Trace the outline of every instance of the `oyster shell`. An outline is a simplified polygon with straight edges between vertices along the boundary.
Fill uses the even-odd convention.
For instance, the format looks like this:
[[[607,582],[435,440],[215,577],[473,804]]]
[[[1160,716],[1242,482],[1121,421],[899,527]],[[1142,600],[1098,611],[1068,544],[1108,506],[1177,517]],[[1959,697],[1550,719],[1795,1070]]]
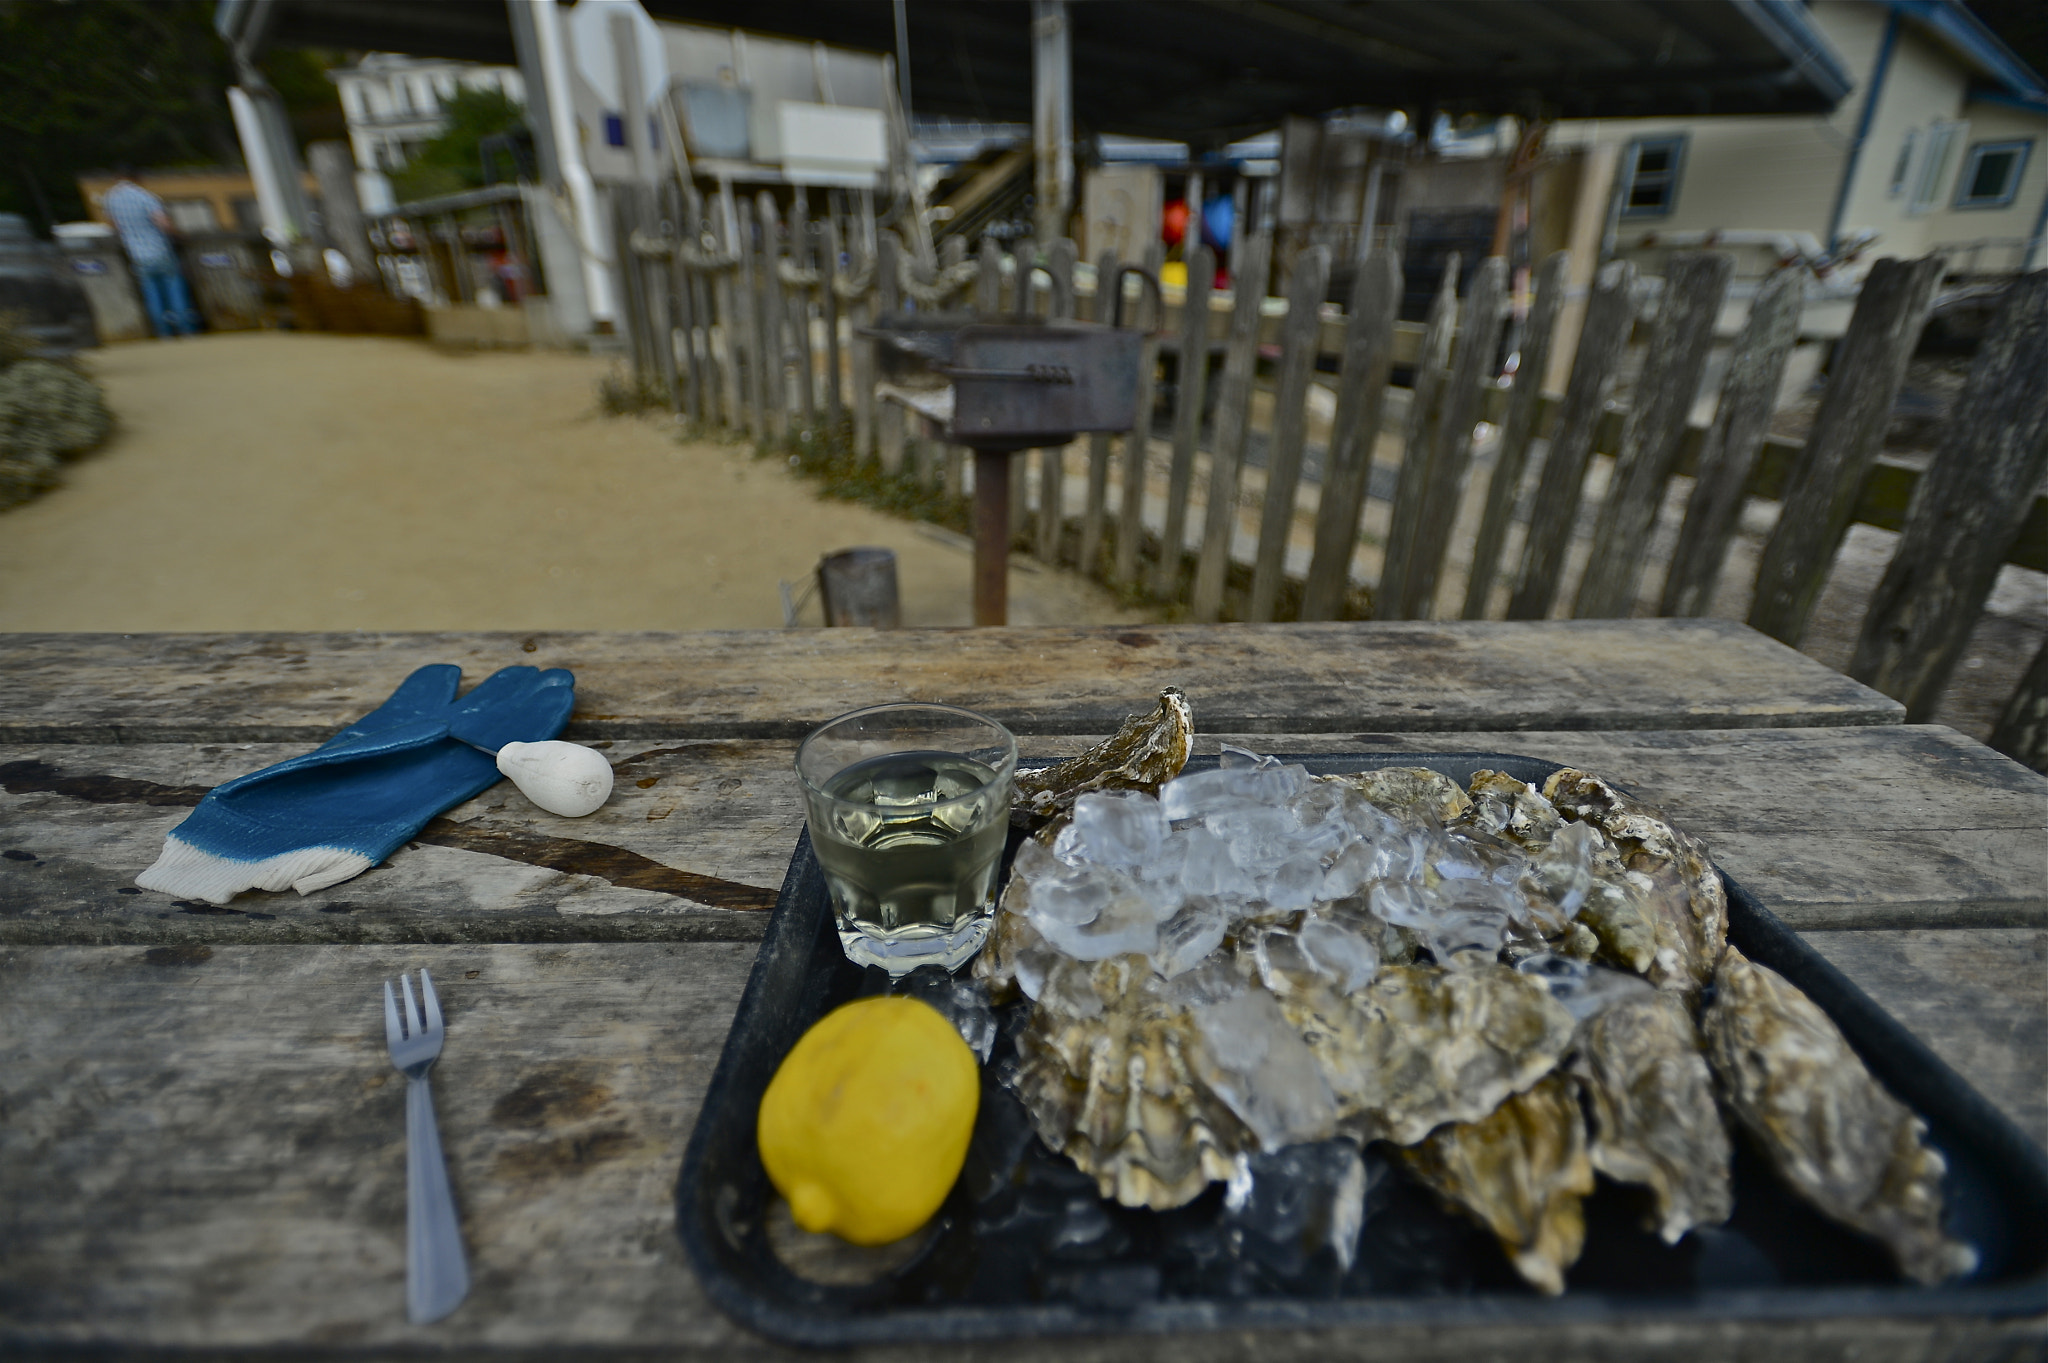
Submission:
[[[1636,981],[1637,993],[1612,1001],[1584,1023],[1568,1070],[1582,1085],[1591,1104],[1592,1126],[1590,1153],[1593,1167],[1616,1181],[1650,1187],[1657,1210],[1648,1225],[1668,1243],[1676,1243],[1692,1226],[1724,1222],[1732,1210],[1731,1146],[1715,1102],[1712,1074],[1701,1051],[1697,1029],[1679,997],[1667,991],[1652,991]]]
[[[1548,846],[1564,823],[1556,808],[1533,786],[1498,771],[1484,769],[1476,771],[1468,791],[1472,805],[1463,820],[1484,833],[1504,837],[1527,849],[1539,851]]]
[[[1457,970],[1418,965],[1388,967],[1367,987],[1347,997],[1328,989],[1296,990],[1279,1000],[1283,1012],[1301,1032],[1336,1098],[1340,1130],[1365,1140],[1384,1139],[1412,1145],[1439,1124],[1482,1118],[1513,1092],[1527,1088],[1555,1068],[1571,1043],[1575,1020],[1541,983],[1498,963]]]
[[[1542,791],[1563,815],[1595,825],[1612,839],[1627,870],[1643,876],[1657,946],[1646,973],[1655,985],[1695,995],[1712,977],[1726,940],[1727,910],[1725,891],[1702,843],[1672,827],[1661,814],[1623,794],[1601,778],[1569,767],[1552,774]]]
[[[1884,1241],[1905,1275],[1926,1284],[1973,1270],[1978,1259],[1973,1249],[1941,1232],[1943,1158],[1924,1142],[1925,1124],[1879,1085],[1828,1016],[1793,985],[1730,946],[1715,973],[1715,996],[1701,1019],[1707,1054],[1727,1102],[1789,1183],[1829,1216]]]
[[[1390,767],[1366,772],[1330,775],[1311,779],[1343,785],[1355,790],[1373,804],[1398,815],[1425,813],[1440,823],[1449,823],[1469,810],[1473,801],[1456,782],[1441,773],[1423,767]]]
[[[1181,773],[1192,749],[1193,713],[1183,693],[1174,687],[1161,690],[1155,710],[1127,718],[1115,734],[1078,755],[1039,770],[1016,774],[1011,820],[1049,836],[1070,815],[1075,798],[1083,792],[1101,790],[1139,790],[1156,794],[1160,785]]]
[[[1558,1296],[1564,1289],[1564,1271],[1578,1259],[1586,1235],[1581,1200],[1595,1188],[1584,1120],[1573,1087],[1562,1075],[1551,1075],[1524,1093],[1513,1095],[1484,1117],[1439,1128],[1420,1143],[1401,1152],[1406,1165],[1426,1185],[1494,1233],[1521,1276],[1544,1293]]]

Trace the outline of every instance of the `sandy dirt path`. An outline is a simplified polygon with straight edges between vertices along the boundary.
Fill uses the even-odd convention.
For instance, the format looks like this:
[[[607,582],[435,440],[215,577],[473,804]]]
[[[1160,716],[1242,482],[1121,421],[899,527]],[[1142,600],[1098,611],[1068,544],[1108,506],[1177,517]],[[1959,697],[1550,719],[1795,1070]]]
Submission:
[[[70,469],[62,488],[0,516],[0,630],[650,630],[777,627],[784,623],[778,581],[807,582],[821,553],[862,544],[895,550],[905,625],[970,624],[970,555],[909,522],[817,496],[811,485],[738,445],[680,441],[659,420],[599,416],[594,395],[608,360],[550,352],[449,353],[403,339],[248,332],[111,347],[86,356],[119,420],[110,444]],[[1076,575],[1016,563],[1010,576],[1014,623],[1111,623],[1149,619]],[[815,600],[802,619],[819,624]]]

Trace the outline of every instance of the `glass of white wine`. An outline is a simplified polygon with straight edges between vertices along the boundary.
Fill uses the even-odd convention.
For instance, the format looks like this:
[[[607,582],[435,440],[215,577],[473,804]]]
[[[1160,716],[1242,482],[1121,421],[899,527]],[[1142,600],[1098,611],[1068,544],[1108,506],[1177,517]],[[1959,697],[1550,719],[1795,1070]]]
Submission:
[[[804,790],[811,841],[829,889],[844,950],[851,961],[901,975],[930,963],[954,971],[977,952],[989,934],[1017,755],[1015,739],[999,722],[954,706],[901,702],[868,707],[833,719],[809,735],[799,747],[795,764]]]

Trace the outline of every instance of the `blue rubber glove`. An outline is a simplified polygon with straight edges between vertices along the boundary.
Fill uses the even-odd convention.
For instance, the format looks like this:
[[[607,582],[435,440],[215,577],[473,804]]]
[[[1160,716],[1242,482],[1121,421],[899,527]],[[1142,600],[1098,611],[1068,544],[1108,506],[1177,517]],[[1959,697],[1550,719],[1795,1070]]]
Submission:
[[[494,750],[509,742],[550,740],[564,727],[574,705],[573,674],[564,669],[504,668],[456,702],[461,673],[455,665],[433,665],[417,669],[384,704],[315,750],[213,788],[188,818],[168,835],[163,853],[135,882],[144,888],[225,905],[241,889],[297,889],[302,895],[346,880],[380,863],[410,840],[436,815],[480,793],[501,778],[493,757],[470,744]]]

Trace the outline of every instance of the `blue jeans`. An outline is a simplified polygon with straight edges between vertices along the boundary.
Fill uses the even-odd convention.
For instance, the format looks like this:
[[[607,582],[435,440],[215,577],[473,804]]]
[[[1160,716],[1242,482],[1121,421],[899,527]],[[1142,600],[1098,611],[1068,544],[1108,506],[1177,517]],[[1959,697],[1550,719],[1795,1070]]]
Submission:
[[[153,330],[160,337],[194,334],[198,329],[198,320],[190,299],[186,284],[175,263],[167,263],[158,266],[138,267],[137,274]]]

